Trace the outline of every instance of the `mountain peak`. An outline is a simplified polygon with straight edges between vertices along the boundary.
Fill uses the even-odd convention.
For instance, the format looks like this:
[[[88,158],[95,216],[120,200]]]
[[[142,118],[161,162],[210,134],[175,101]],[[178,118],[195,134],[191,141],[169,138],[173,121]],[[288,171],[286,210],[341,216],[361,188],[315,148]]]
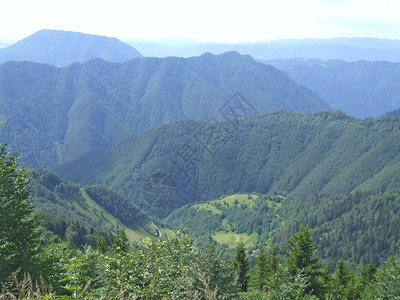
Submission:
[[[81,32],[42,29],[10,46],[0,50],[0,63],[11,60],[20,61],[26,60],[41,63],[49,64],[60,67],[68,65],[75,62],[84,62],[90,59],[98,57],[111,62],[122,62],[134,58],[142,56],[135,48],[117,39],[103,36],[80,33]]]

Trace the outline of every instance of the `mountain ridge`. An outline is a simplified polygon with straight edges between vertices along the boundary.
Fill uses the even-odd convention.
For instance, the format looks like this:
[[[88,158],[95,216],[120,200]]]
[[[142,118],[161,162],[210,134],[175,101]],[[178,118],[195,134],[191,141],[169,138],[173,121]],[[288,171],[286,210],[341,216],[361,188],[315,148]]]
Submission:
[[[400,157],[398,153],[400,136],[399,118],[389,118],[360,120],[337,111],[308,114],[303,114],[280,111],[231,122],[211,123],[196,121],[179,121],[150,130],[126,139],[110,148],[92,152],[66,164],[59,167],[55,172],[69,179],[84,184],[104,184],[134,199],[141,208],[159,216],[164,216],[175,209],[188,203],[203,201],[236,193],[275,193],[283,195],[290,193],[301,195],[347,193],[358,190],[399,192],[399,185],[395,183],[400,174]],[[145,198],[147,191],[146,178],[162,183],[164,178],[169,180],[167,187],[174,188],[176,192],[173,200],[167,199],[161,209],[153,205]]]
[[[249,56],[242,56],[234,51],[216,56],[207,54],[186,59],[172,57],[163,59],[159,58],[136,58],[123,63],[110,63],[97,58],[82,64],[77,63],[61,68],[29,62],[8,62],[0,65],[0,118],[7,121],[0,133],[0,139],[13,142],[18,149],[22,150],[22,160],[34,167],[45,167],[50,168],[79,156],[94,149],[108,147],[122,139],[150,128],[181,119],[208,120],[213,117],[224,119],[219,109],[233,101],[252,106],[252,113],[262,112],[284,109],[292,111],[309,112],[331,109],[324,101],[305,88],[297,85],[283,72],[254,60]],[[241,97],[232,99],[239,92]]]
[[[308,59],[315,58],[323,60],[338,59],[349,61],[367,60],[372,61],[385,61],[400,62],[400,40],[383,39],[375,38],[337,38],[327,39],[307,38],[305,39],[285,39],[266,41],[244,43],[228,44],[205,42],[189,41],[142,41],[125,39],[126,42],[136,47],[146,56],[164,57],[169,56],[178,56],[185,57],[196,56],[208,51],[214,54],[219,54],[228,51],[237,51],[242,54],[248,54],[259,60],[286,59],[299,57]]]

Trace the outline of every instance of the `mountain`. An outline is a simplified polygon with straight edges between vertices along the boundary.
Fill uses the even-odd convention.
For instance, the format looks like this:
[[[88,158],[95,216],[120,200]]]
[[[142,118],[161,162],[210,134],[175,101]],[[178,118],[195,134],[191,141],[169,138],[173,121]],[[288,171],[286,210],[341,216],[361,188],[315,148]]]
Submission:
[[[6,43],[0,41],[0,48],[4,48],[10,45]]]
[[[231,44],[209,43],[190,41],[151,41],[126,39],[125,41],[133,46],[146,56],[164,57],[169,56],[175,56],[186,57],[199,55],[205,52],[210,52],[214,54],[218,54],[229,51],[237,51],[242,54],[248,54],[252,56],[256,59],[264,60],[298,58],[314,58],[322,60],[340,59],[346,61],[356,61],[360,60],[400,62],[400,40],[383,39],[373,38],[334,38],[332,39],[289,39],[275,40],[263,42]]]
[[[21,150],[23,161],[31,166],[51,168],[59,164],[78,157],[91,150],[110,146],[126,137],[169,122],[184,119],[208,120],[212,117],[219,119],[232,118],[230,108],[239,109],[238,114],[252,115],[277,110],[312,112],[331,109],[326,103],[306,88],[297,85],[283,72],[235,52],[231,52],[216,56],[207,54],[186,59],[182,58],[140,58],[121,63],[109,63],[97,58],[82,64],[77,63],[61,68],[29,62],[8,62],[0,65],[0,120],[7,120],[0,132],[0,141],[12,142],[15,149]]]
[[[323,98],[329,105],[346,113],[360,118],[373,117],[377,117],[400,107],[400,88],[398,84],[400,81],[400,63],[393,63],[381,61],[370,62],[366,61],[346,62],[339,60],[335,60],[323,61],[315,59],[278,59],[264,62],[287,73],[295,82],[308,88]]]
[[[102,184],[119,191],[145,210],[162,217],[179,207],[189,203],[208,200],[236,193],[245,193],[311,195],[317,194],[348,193],[354,191],[379,191],[400,192],[400,138],[400,119],[390,118],[360,120],[337,111],[308,114],[302,114],[286,112],[277,112],[229,122],[219,122],[181,121],[150,130],[127,139],[108,149],[97,150],[61,166],[56,172],[72,181],[84,184]]]
[[[69,65],[75,62],[84,62],[93,58],[101,58],[107,61],[114,62],[122,62],[134,58],[143,56],[138,51],[131,46],[115,38],[85,34],[77,32],[53,30],[44,29],[37,32],[3,49],[0,49],[0,63],[8,61],[29,61],[54,65],[59,67]]]
[[[45,218],[45,222],[50,229],[54,229],[57,233],[62,232],[64,236],[68,231],[67,226],[67,222],[76,222],[82,226],[88,228],[94,228],[98,231],[109,233],[114,233],[119,229],[123,229],[131,240],[153,235],[157,231],[149,217],[130,201],[116,192],[101,186],[81,186],[61,179],[53,173],[47,170],[32,169],[31,172],[31,180],[30,187],[34,201],[35,210],[41,213]]]

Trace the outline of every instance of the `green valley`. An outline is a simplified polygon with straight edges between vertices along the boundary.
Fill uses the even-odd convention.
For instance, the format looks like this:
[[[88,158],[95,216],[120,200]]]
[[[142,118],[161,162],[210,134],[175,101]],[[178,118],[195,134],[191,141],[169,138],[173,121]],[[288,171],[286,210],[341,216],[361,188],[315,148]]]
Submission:
[[[204,47],[223,53],[215,55],[208,52],[192,57],[145,57],[119,39],[70,31],[42,30],[0,51],[0,300],[22,299],[31,300],[109,300],[147,299],[232,300],[313,300],[400,299],[400,114],[399,63],[384,61],[322,61],[323,57],[384,57],[397,61],[400,40],[352,38],[289,40],[232,45],[181,40],[166,41],[166,45],[141,40],[141,49],[160,53],[201,51]],[[171,4],[166,2],[143,21],[141,10],[129,11],[122,21],[137,20],[141,28],[158,19]],[[232,49],[264,58],[284,55],[266,64]],[[112,28],[96,6],[90,14],[99,16],[111,32]],[[74,21],[83,12],[75,6]],[[316,58],[307,58],[312,52],[321,54]]]
[[[321,194],[349,193],[357,190],[400,192],[398,182],[400,178],[398,166],[399,159],[400,121],[396,118],[387,118],[359,120],[339,112],[326,112],[311,114],[303,114],[284,112],[275,112],[239,120],[236,127],[231,123],[188,121],[180,121],[150,130],[127,139],[109,148],[92,152],[66,164],[57,169],[58,173],[70,180],[84,184],[102,184],[119,191],[143,209],[151,214],[165,217],[175,209],[189,203],[205,201],[236,193],[314,195]],[[173,191],[173,195],[161,192],[155,197],[163,202],[162,208],[148,200],[147,194],[155,189],[146,187],[147,180],[157,176],[162,173],[169,181],[168,187]]]
[[[313,196],[279,195],[253,195],[248,199],[249,195],[241,194],[231,195],[222,199],[208,201],[200,204],[193,204],[184,206],[176,210],[164,219],[164,223],[176,229],[184,226],[202,243],[207,243],[209,235],[219,243],[235,249],[241,238],[248,249],[256,249],[263,244],[269,252],[275,246],[283,247],[287,238],[303,224],[314,229],[313,236],[320,246],[317,252],[332,269],[338,259],[342,258],[360,268],[372,261],[376,264],[380,263],[382,259],[395,250],[397,242],[400,238],[400,223],[397,216],[400,211],[400,194],[382,194],[370,192],[357,192],[349,194],[337,194]]]

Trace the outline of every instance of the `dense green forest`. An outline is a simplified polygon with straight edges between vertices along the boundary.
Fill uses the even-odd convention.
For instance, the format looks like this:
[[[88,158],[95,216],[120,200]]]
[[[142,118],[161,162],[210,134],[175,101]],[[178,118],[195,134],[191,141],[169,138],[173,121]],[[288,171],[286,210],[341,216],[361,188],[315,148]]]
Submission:
[[[176,231],[183,226],[187,228],[200,245],[207,245],[209,236],[219,243],[228,247],[227,254],[232,255],[231,248],[236,246],[238,237],[244,238],[246,247],[253,250],[263,243],[283,247],[284,241],[303,224],[314,229],[313,238],[319,241],[320,246],[317,253],[333,269],[336,260],[342,258],[359,269],[372,260],[377,266],[389,254],[394,252],[399,236],[400,223],[397,216],[399,212],[400,198],[398,194],[383,194],[375,192],[359,192],[348,194],[335,194],[314,196],[282,195],[233,195],[220,199],[197,204],[188,205],[174,211],[162,221],[149,217],[127,199],[114,191],[102,186],[81,186],[62,180],[48,170],[32,170],[30,186],[35,203],[35,210],[41,213],[44,227],[60,237],[78,246],[95,245],[99,234],[109,234],[123,228],[131,241],[155,234],[159,228],[170,228]],[[158,228],[154,227],[153,222],[157,224]],[[271,246],[267,246],[267,250],[271,250]]]
[[[317,253],[330,268],[334,268],[337,260],[342,259],[359,269],[371,261],[378,265],[388,254],[393,253],[400,238],[400,222],[398,218],[400,207],[400,194],[382,194],[370,192],[357,192],[349,194],[337,194],[302,197],[293,195],[282,196],[272,195],[232,195],[228,197],[199,204],[188,205],[174,211],[163,221],[175,230],[182,226],[186,227],[199,242],[206,244],[210,235],[217,241],[230,247],[235,247],[237,243],[237,237],[242,237],[248,249],[256,249],[259,244],[267,243],[266,250],[271,251],[274,246],[283,248],[286,239],[303,225],[313,228],[313,239],[318,242],[319,246]]]
[[[33,210],[32,199],[27,189],[29,182],[27,170],[18,166],[18,157],[10,154],[8,147],[0,146],[0,222],[7,225],[0,228],[0,299],[205,299],[395,299],[400,291],[399,282],[395,280],[400,267],[399,254],[389,257],[378,270],[372,263],[366,265],[358,275],[342,260],[338,260],[333,273],[322,265],[316,251],[318,247],[312,238],[312,230],[303,226],[286,241],[285,249],[280,255],[275,248],[268,255],[263,244],[251,257],[241,241],[237,244],[235,257],[232,261],[223,259],[223,250],[210,241],[207,247],[198,248],[189,234],[178,230],[175,234],[164,237],[150,238],[131,244],[123,230],[114,234],[112,246],[108,246],[105,239],[96,243],[96,247],[87,246],[82,249],[73,248],[68,243],[44,238],[44,229],[38,225],[40,220]]]
[[[207,53],[201,56],[186,59],[173,57],[165,58],[136,58],[123,63],[110,63],[97,58],[82,64],[77,63],[61,68],[30,62],[7,62],[0,65],[0,118],[7,121],[0,133],[0,139],[9,142],[22,151],[21,158],[25,163],[33,167],[53,168],[59,164],[78,157],[91,150],[108,147],[127,137],[150,128],[178,120],[187,119],[208,120],[212,117],[225,118],[219,111],[238,91],[254,109],[251,115],[280,109],[302,112],[312,112],[331,109],[324,101],[307,89],[296,84],[283,72],[254,60],[249,56],[242,56],[234,51],[216,56]],[[230,106],[244,104],[234,102]]]
[[[135,202],[138,206],[154,215],[164,217],[177,208],[186,204],[201,201],[205,201],[237,193],[251,193],[308,196],[322,194],[349,193],[355,191],[399,192],[399,160],[400,122],[398,117],[360,120],[339,112],[326,112],[310,114],[291,113],[282,111],[240,120],[236,123],[224,122],[215,122],[181,121],[150,130],[127,139],[110,148],[92,152],[60,167],[57,172],[70,180],[84,184],[101,184],[116,190]],[[146,181],[162,173],[170,181],[163,187],[174,189],[175,195],[160,192],[157,197],[165,200],[162,209],[144,197],[149,191]]]
[[[0,299],[100,299],[351,299],[396,299],[400,292],[397,276],[400,269],[400,257],[394,246],[398,239],[398,215],[400,195],[375,192],[357,192],[341,195],[261,195],[253,194],[235,195],[178,209],[164,221],[172,226],[177,226],[179,218],[197,235],[202,231],[210,236],[208,242],[195,239],[183,229],[163,235],[158,231],[152,236],[131,243],[125,229],[117,226],[114,231],[102,232],[80,225],[78,221],[48,220],[54,212],[79,216],[84,210],[87,225],[96,220],[94,214],[105,223],[104,210],[117,218],[121,224],[137,225],[148,220],[146,215],[124,197],[103,186],[80,186],[61,179],[47,170],[28,170],[18,165],[17,154],[12,155],[7,146],[0,146],[0,223],[7,225],[0,228]],[[215,242],[215,232],[219,230],[259,235],[253,247],[246,247],[243,237],[235,243],[233,256]],[[168,177],[159,175],[151,183],[168,183]],[[39,216],[34,210],[36,204],[36,210],[49,211]],[[196,230],[196,221],[203,226]]]
[[[400,121],[396,111],[378,119],[358,119],[339,111],[314,112],[331,108],[312,92],[295,84],[281,71],[234,52],[215,56],[208,53],[187,59],[175,58],[140,58],[121,63],[110,63],[97,59],[60,68],[28,62],[10,62],[0,65],[0,117],[8,119],[0,129],[0,142],[10,141],[13,149],[21,149],[21,153],[13,154],[9,145],[0,145],[0,242],[0,299],[396,299],[400,291],[396,277],[400,268],[398,243],[400,235]],[[30,165],[46,167],[50,169],[25,168]]]
[[[380,39],[330,39],[282,40],[269,43],[246,43],[235,45],[197,43],[167,47],[145,43],[142,48],[153,47],[151,51],[199,51],[206,48],[213,50],[194,57],[144,57],[132,47],[115,38],[54,30],[42,30],[0,51],[0,300],[141,299],[251,300],[322,299],[400,299],[400,109],[400,64],[387,61],[355,61],[326,60],[333,55],[349,60],[353,57],[383,57],[390,61],[399,56],[399,41]],[[293,51],[305,58],[281,59]],[[265,61],[278,55],[280,59]]]

